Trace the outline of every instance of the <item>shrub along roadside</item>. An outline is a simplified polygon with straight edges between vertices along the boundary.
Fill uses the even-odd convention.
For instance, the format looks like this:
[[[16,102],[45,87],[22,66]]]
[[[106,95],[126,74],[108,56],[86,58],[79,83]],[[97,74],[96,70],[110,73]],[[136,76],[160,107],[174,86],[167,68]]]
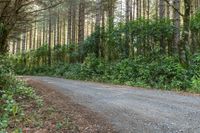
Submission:
[[[38,105],[41,105],[42,101],[41,100],[36,94],[34,90],[32,88],[28,87],[22,82],[18,80],[14,77],[12,64],[11,63],[7,58],[1,56],[0,59],[0,106],[0,133],[6,133],[6,130],[9,125],[10,121],[13,120],[11,121],[19,120],[20,117],[23,117],[23,110],[20,106],[18,101],[20,101],[27,100],[27,99],[35,101]]]
[[[69,79],[86,80],[102,82],[107,82],[117,84],[123,84],[132,86],[145,87],[156,88],[168,90],[176,90],[194,92],[200,93],[200,85],[200,54],[195,55],[192,59],[193,59],[189,68],[185,68],[178,63],[178,59],[173,57],[165,56],[157,56],[155,55],[148,58],[146,57],[138,57],[133,59],[129,58],[120,60],[110,63],[104,61],[95,57],[95,54],[89,54],[85,59],[83,63],[81,64],[78,63],[72,64],[65,63],[63,62],[55,64],[50,67],[44,65],[37,67],[27,67],[20,68],[16,63],[16,67],[21,69],[16,69],[17,74],[37,75],[41,75],[56,76],[63,77]]]

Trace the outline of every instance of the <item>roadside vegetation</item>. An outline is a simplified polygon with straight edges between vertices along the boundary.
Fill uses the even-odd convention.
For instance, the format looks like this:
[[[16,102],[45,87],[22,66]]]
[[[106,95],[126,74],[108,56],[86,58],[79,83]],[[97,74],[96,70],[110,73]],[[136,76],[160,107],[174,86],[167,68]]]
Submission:
[[[69,79],[94,81],[134,86],[139,87],[152,88],[200,93],[200,4],[199,0],[183,0],[185,1],[176,0],[84,0],[0,0],[0,106],[0,132],[13,131],[17,133],[23,130],[18,124],[22,123],[27,120],[26,111],[30,107],[37,111],[39,106],[45,107],[41,99],[34,90],[18,79],[14,75],[38,75],[63,77]],[[35,125],[42,127],[41,121]],[[33,124],[28,123],[29,126]]]
[[[102,82],[117,84],[127,85],[140,87],[153,88],[168,90],[184,91],[200,93],[200,87],[199,89],[200,83],[199,73],[200,67],[200,55],[193,56],[192,64],[189,68],[184,68],[179,62],[177,58],[165,56],[154,55],[148,58],[139,57],[135,58],[122,59],[109,63],[101,59],[96,58],[94,54],[88,54],[83,63],[71,63],[55,62],[50,68],[47,64],[43,64],[32,66],[21,65],[23,63],[16,64],[15,68],[17,74],[48,76],[52,76],[61,77],[69,79],[80,80],[84,80]],[[27,61],[33,62],[33,60],[38,58],[31,58],[27,54],[28,58]],[[15,61],[20,62],[24,60],[24,58],[17,58],[17,60],[15,56]]]
[[[8,13],[9,14],[0,18],[0,54],[4,55],[9,52],[9,47],[12,54],[9,59],[13,62],[16,74],[21,75],[42,75],[59,76],[71,79],[88,80],[145,87],[169,90],[176,90],[194,92],[200,93],[200,20],[200,5],[198,0],[191,2],[189,0],[179,1],[161,0],[157,1],[143,0],[139,1],[133,0],[98,0],[94,1],[88,0],[65,1],[61,0],[55,0],[54,2],[47,0],[28,3],[24,0],[16,4],[2,2],[2,14]],[[13,14],[15,14],[17,19],[13,20]],[[30,7],[38,6],[38,8],[32,8]],[[8,10],[13,8],[13,11]]]
[[[49,45],[44,45],[35,50],[20,54],[16,54],[12,59],[15,65],[15,70],[18,75],[32,75],[55,76],[78,80],[86,80],[118,84],[150,88],[155,88],[160,89],[193,92],[200,93],[200,59],[199,46],[196,45],[196,49],[191,48],[184,52],[187,55],[183,55],[186,59],[182,60],[177,50],[173,49],[173,36],[176,29],[175,29],[172,21],[167,19],[160,20],[152,19],[147,20],[145,19],[132,20],[128,23],[119,23],[110,27],[109,25],[104,29],[100,28],[95,31],[80,44],[72,43],[65,45],[58,44],[49,50]],[[191,24],[191,30],[198,31],[197,25],[199,25],[199,11],[192,18],[190,22]],[[97,42],[99,38],[102,38],[100,48]],[[130,45],[126,47],[127,39],[127,35]],[[52,56],[48,56],[50,52]],[[164,45],[162,48],[160,44]]]
[[[33,100],[39,107],[41,103],[42,104],[41,98],[37,96],[33,89],[27,86],[22,82],[16,79],[13,72],[13,67],[10,61],[9,62],[7,58],[1,56],[0,63],[0,106],[0,131],[1,133],[5,133],[7,128],[9,128],[10,123],[13,122],[17,122],[17,123],[21,122],[24,117],[24,114],[23,109],[20,104],[22,101],[27,100]],[[19,128],[14,125],[13,130],[20,130]]]
[[[50,104],[43,100],[42,94],[34,90],[37,90],[30,87],[18,78],[16,78],[13,69],[14,68],[11,61],[8,58],[1,56],[0,61],[0,118],[0,133],[13,133],[36,132],[79,132],[78,128],[71,119],[67,113],[62,113],[57,107]]]

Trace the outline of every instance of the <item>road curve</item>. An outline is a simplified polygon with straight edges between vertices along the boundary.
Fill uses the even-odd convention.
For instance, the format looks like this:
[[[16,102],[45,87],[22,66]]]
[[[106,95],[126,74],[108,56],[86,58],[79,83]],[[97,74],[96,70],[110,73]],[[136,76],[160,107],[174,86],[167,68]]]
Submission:
[[[93,111],[97,112],[105,117],[108,121],[112,123],[117,131],[121,133],[200,133],[200,97],[196,96],[186,96],[178,94],[174,92],[170,92],[157,90],[148,90],[136,88],[127,87],[123,86],[109,85],[97,83],[87,82],[68,80],[58,78],[42,77],[27,77],[33,80],[37,80],[41,81],[46,84],[54,85],[58,90],[63,92],[64,94],[68,96],[77,103],[87,107]]]

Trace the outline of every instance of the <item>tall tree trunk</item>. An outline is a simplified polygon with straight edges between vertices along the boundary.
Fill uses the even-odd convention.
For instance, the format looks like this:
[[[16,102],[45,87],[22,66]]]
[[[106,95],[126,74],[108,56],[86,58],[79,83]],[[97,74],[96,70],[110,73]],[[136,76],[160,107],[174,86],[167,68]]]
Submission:
[[[33,30],[31,26],[30,32],[29,36],[30,34],[29,39],[29,50],[33,49],[32,48],[32,36]]]
[[[16,52],[17,54],[20,53],[20,40],[18,38],[17,41]],[[20,39],[21,39],[21,38],[20,37]]]
[[[66,42],[66,17],[64,17],[63,20],[63,43],[65,46]]]
[[[184,5],[185,9],[183,19],[183,31],[182,38],[179,48],[180,46],[179,50],[181,63],[185,64],[187,67],[189,63],[188,56],[189,41],[190,25],[190,21],[191,5],[190,0],[184,0]]]
[[[139,0],[136,0],[136,18],[137,20],[140,16],[139,11],[140,11],[139,6],[140,8],[139,4]]]
[[[56,24],[57,22],[57,45],[60,45],[60,35],[61,37],[60,32],[60,19],[59,12],[58,10],[57,20]]]
[[[108,0],[108,10],[107,8],[108,12],[108,30],[109,34],[111,34],[113,30],[114,26],[114,11],[115,1],[113,0]],[[109,60],[109,62],[112,58],[112,51],[110,47],[108,45],[107,48],[107,53],[108,57],[107,55],[107,60]],[[112,46],[114,44],[108,44]],[[112,43],[114,42],[110,42],[108,43]],[[113,40],[108,40],[111,41]]]
[[[102,58],[105,58],[105,12],[102,8],[101,10],[101,14],[102,13],[101,17],[102,17],[101,19],[102,23],[101,34],[100,47],[100,53]]]
[[[45,36],[46,30],[46,25],[44,21],[43,24],[43,38],[42,36],[43,40],[42,41],[43,45],[46,44]]]
[[[76,42],[76,7],[77,7],[75,3],[73,3],[73,9],[72,22],[72,41],[74,45]]]
[[[68,31],[67,39],[67,43],[70,44],[71,43],[72,35],[72,6],[70,3],[70,6],[68,10],[68,28],[67,33]]]
[[[156,0],[155,7],[156,12],[155,16],[156,20],[158,20],[158,16],[159,12],[158,14],[158,8],[159,0]]]
[[[124,49],[124,57],[127,58],[129,57],[129,42],[130,44],[129,35],[129,27],[130,13],[130,0],[126,0],[126,37]]]
[[[143,18],[146,19],[146,0],[143,0]]]
[[[49,33],[48,46],[48,65],[51,66],[51,39],[52,35],[51,37],[52,27],[52,22],[51,9],[49,9]]]
[[[133,15],[132,19],[135,20],[136,16],[135,13],[136,15],[136,0],[133,0],[133,6],[132,13],[133,11],[132,15]]]
[[[78,39],[78,43],[80,46],[82,42],[83,44],[84,39],[85,29],[85,1],[83,0],[79,3],[79,21],[78,28],[79,26]],[[83,57],[81,55],[79,59],[81,61],[83,61]],[[79,53],[83,52],[81,50],[80,49]]]
[[[78,43],[80,44],[84,41],[84,37],[85,29],[84,31],[85,23],[85,2],[86,1],[82,0],[79,5],[79,23],[78,27],[79,27],[78,39]]]
[[[133,0],[130,0],[130,1],[129,5],[130,3],[129,7],[129,11],[130,21],[134,20],[133,19]]]
[[[114,25],[114,4],[115,4],[114,0],[108,0],[108,25],[109,29],[113,29]]]
[[[7,53],[8,51],[8,45],[9,47],[7,40],[8,42],[7,38],[8,40],[8,35],[9,35],[8,31],[3,27],[0,32],[0,55],[3,55]]]
[[[57,29],[57,24],[54,24],[53,31],[53,39],[54,43],[53,41],[53,47],[55,47],[57,43],[57,31],[56,33]]]
[[[23,61],[23,65],[26,65],[26,57],[24,56],[26,56],[25,52],[26,48],[26,33],[23,33],[22,38],[22,53]]]
[[[174,34],[174,40],[173,38],[174,41],[173,46],[172,53],[177,53],[178,52],[178,48],[180,41],[180,16],[179,12],[178,12],[179,10],[180,12],[180,1],[178,0],[173,0],[173,6],[178,10],[177,12],[176,10],[173,11],[173,17],[175,29]]]
[[[96,44],[95,53],[98,58],[100,54],[99,55],[100,43],[100,28],[101,14],[101,0],[97,0],[96,3],[96,20],[95,24],[96,38],[95,40]]]
[[[159,5],[159,16],[161,21],[163,21],[165,13],[165,5],[164,0],[160,0]],[[162,33],[160,34],[162,34],[160,40],[160,52],[161,54],[165,54],[166,51],[165,50],[164,37]]]
[[[15,54],[16,48],[16,40],[13,40],[13,45],[12,50],[12,54]]]
[[[36,21],[34,25],[34,29],[33,42],[33,48],[35,51],[36,47],[36,42],[37,38],[36,40],[37,30],[37,25]]]

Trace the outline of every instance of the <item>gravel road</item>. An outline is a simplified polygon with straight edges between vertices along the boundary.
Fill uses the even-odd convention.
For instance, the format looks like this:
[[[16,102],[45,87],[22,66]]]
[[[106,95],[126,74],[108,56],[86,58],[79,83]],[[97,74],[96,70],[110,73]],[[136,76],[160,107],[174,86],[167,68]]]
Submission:
[[[57,89],[62,92],[68,96],[74,101],[79,104],[85,106],[93,111],[97,112],[105,117],[108,121],[112,123],[117,132],[124,133],[200,133],[200,97],[196,96],[187,96],[171,92],[156,90],[148,90],[123,86],[109,85],[97,83],[87,82],[68,80],[58,78],[42,77],[27,77],[34,80],[38,80],[44,83],[56,86]]]

